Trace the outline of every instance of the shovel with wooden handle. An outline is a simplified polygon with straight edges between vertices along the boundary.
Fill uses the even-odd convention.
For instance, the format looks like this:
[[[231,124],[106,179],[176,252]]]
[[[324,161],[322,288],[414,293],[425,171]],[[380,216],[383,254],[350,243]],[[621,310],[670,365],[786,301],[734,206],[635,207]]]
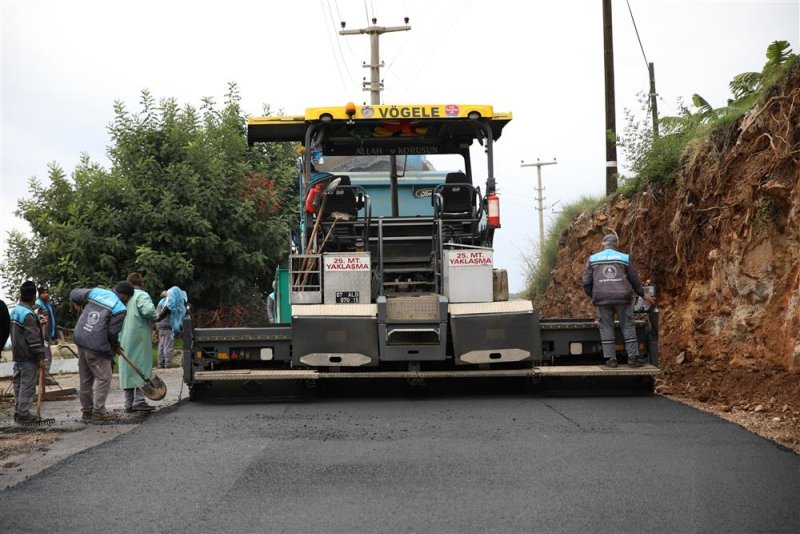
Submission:
[[[144,385],[140,388],[142,392],[148,399],[156,401],[162,400],[165,396],[167,392],[167,388],[165,384],[155,373],[151,378],[147,378],[141,371],[127,356],[121,347],[118,353],[128,364],[144,381]]]

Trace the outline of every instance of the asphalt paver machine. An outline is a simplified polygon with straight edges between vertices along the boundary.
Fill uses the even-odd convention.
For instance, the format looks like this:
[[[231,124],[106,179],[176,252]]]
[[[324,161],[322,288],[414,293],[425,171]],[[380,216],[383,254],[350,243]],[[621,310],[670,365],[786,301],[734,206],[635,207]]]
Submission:
[[[188,317],[184,329],[184,375],[193,395],[221,381],[311,380],[343,378],[402,378],[419,381],[441,377],[529,377],[535,380],[555,376],[636,376],[648,379],[658,372],[658,312],[639,303],[637,329],[642,352],[649,366],[611,369],[603,367],[597,326],[593,319],[541,319],[529,300],[509,299],[506,271],[495,266],[493,240],[501,225],[494,170],[495,144],[513,117],[485,105],[349,105],[307,109],[303,116],[251,117],[248,123],[248,144],[290,142],[298,145],[299,218],[286,268],[279,271],[276,295],[279,325],[247,328],[197,328]],[[485,166],[473,166],[471,155],[478,143],[483,147]],[[435,169],[429,160],[446,156],[454,163],[447,170]]]

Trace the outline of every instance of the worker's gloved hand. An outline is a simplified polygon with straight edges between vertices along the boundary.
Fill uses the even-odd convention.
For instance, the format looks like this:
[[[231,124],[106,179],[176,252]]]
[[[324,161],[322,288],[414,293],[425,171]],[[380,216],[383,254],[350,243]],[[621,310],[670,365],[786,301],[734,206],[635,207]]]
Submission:
[[[652,306],[656,306],[656,302],[655,297],[649,294],[645,294],[644,296],[643,294],[643,299],[649,304]]]
[[[118,355],[121,355],[123,352],[123,348],[120,346],[119,346],[115,349],[115,353]]]

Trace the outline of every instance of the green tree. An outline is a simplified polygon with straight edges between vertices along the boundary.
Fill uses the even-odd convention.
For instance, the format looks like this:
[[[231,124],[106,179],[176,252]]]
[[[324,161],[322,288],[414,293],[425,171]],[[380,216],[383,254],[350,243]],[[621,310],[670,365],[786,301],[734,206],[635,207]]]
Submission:
[[[624,178],[618,193],[625,195],[635,192],[646,182],[671,182],[675,179],[683,153],[690,142],[705,137],[713,130],[731,124],[755,106],[764,96],[792,67],[800,62],[800,56],[793,54],[788,41],[775,41],[768,46],[766,53],[767,60],[761,72],[746,72],[735,76],[729,85],[732,95],[726,106],[715,108],[705,99],[696,93],[692,97],[693,110],[679,101],[677,115],[660,118],[661,136],[655,137],[649,124],[645,121],[638,120],[632,112],[626,109],[626,125],[623,135],[617,139],[617,145],[623,149],[634,176]]]
[[[139,113],[130,113],[121,101],[114,104],[115,117],[109,128],[111,142],[108,152],[111,163],[110,171],[84,156],[69,178],[57,164],[50,164],[48,187],[32,178],[29,197],[20,202],[16,214],[30,223],[31,236],[12,231],[2,272],[6,280],[15,282],[25,276],[50,285],[57,297],[64,299],[72,287],[113,284],[132,271],[141,271],[151,292],[176,283],[186,290],[196,307],[217,308],[231,304],[255,304],[271,284],[275,267],[288,251],[289,222],[296,218],[296,170],[293,149],[288,143],[246,147],[246,125],[236,84],[231,84],[223,107],[219,110],[211,99],[204,99],[199,110],[189,105],[181,107],[174,98],[157,102],[148,91],[142,91]]]

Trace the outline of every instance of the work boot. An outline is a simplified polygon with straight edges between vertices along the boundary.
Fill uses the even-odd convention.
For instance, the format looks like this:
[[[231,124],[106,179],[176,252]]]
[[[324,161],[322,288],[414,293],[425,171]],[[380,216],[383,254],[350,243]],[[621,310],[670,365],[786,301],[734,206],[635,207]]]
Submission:
[[[113,412],[107,411],[105,412],[94,412],[91,417],[91,423],[103,423],[118,420],[118,415]]]
[[[92,421],[93,413],[91,412],[82,412],[81,418],[81,422],[88,423]]]
[[[155,407],[147,404],[142,403],[144,404],[138,404],[134,405],[131,409],[132,412],[151,412],[155,410]]]
[[[606,360],[605,365],[610,368],[617,368],[618,364],[617,359],[615,358],[610,358]]]
[[[636,368],[641,367],[644,365],[642,360],[640,358],[636,357],[630,357],[628,360],[628,366],[632,368]]]

